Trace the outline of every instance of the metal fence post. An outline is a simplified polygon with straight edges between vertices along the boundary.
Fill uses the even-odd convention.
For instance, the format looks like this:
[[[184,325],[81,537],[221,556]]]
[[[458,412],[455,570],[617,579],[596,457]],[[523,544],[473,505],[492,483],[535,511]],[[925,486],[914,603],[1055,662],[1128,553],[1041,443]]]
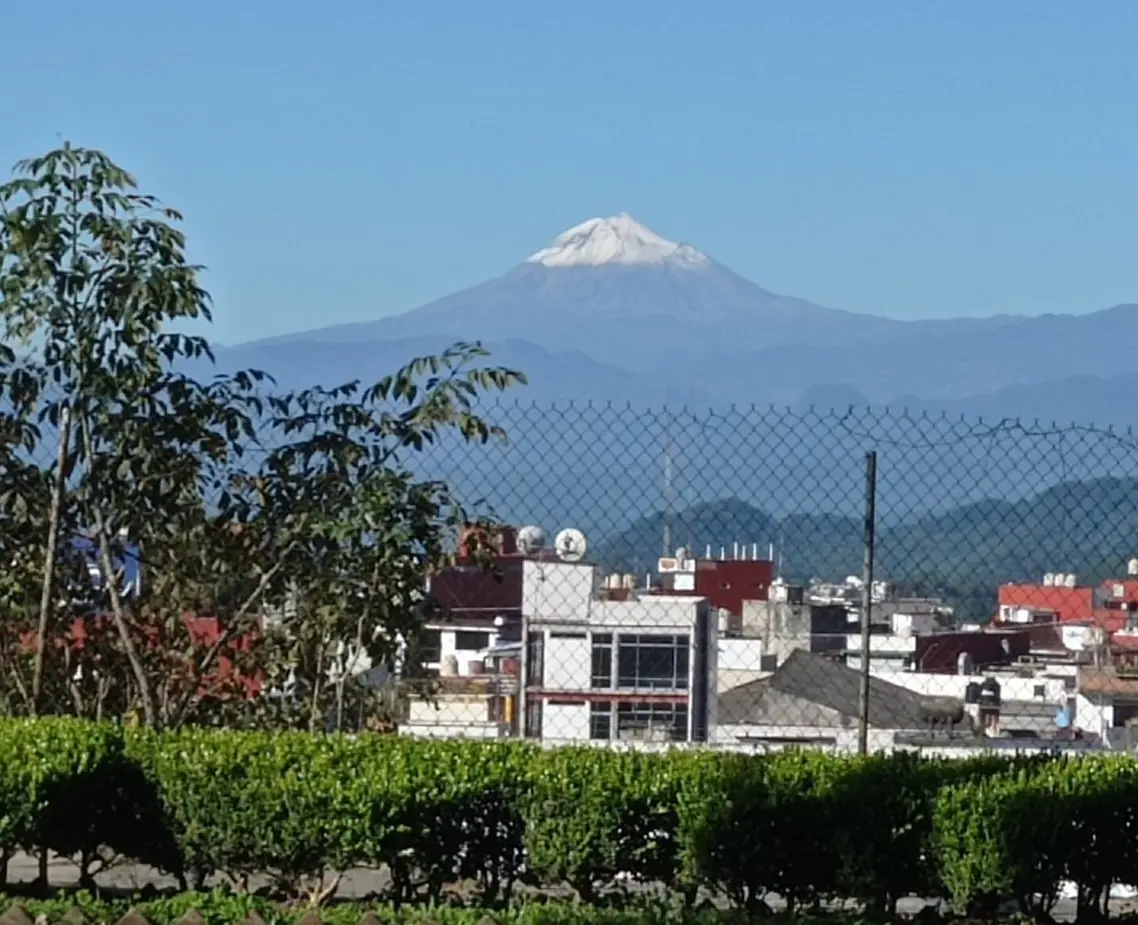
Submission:
[[[866,466],[863,582],[861,616],[861,650],[859,698],[858,754],[865,755],[868,750],[870,676],[870,631],[873,593],[875,554],[876,500],[876,481],[877,453],[873,451],[866,454]]]

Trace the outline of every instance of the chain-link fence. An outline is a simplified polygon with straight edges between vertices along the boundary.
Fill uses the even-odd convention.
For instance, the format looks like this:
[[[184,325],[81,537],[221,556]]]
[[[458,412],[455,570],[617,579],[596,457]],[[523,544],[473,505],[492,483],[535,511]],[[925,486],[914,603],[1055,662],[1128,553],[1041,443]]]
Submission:
[[[458,566],[434,577],[431,590],[448,612],[427,634],[427,660],[440,676],[435,697],[410,704],[401,732],[656,747],[684,743],[760,751],[800,745],[845,751],[911,748],[956,755],[993,747],[1088,750],[1133,748],[1138,737],[1138,534],[1138,436],[1096,428],[966,420],[894,409],[694,411],[587,405],[544,406],[500,405],[489,413],[509,433],[509,444],[484,450],[444,444],[429,467],[513,526],[492,572]]]

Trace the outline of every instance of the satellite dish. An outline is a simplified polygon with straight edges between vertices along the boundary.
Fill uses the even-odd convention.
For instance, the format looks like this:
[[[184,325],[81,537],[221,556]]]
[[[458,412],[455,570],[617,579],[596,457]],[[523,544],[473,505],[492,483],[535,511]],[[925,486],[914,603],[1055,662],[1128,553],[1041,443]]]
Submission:
[[[584,557],[588,548],[588,544],[584,535],[580,530],[573,528],[567,528],[560,531],[555,538],[555,550],[560,559],[567,562],[580,562]]]
[[[520,552],[525,556],[534,556],[546,546],[546,536],[544,530],[538,526],[530,525],[521,527],[517,534],[517,545]]]

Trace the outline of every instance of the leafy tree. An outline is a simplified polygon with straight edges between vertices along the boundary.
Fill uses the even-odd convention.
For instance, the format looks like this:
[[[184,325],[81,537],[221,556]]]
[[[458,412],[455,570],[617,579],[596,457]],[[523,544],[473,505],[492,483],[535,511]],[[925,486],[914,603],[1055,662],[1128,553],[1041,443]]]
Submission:
[[[17,165],[15,179],[0,188],[0,316],[8,344],[1,356],[0,515],[5,527],[0,553],[14,563],[0,591],[8,612],[0,651],[17,661],[34,641],[33,663],[15,698],[28,713],[136,714],[150,727],[245,718],[264,723],[268,698],[249,703],[250,681],[279,692],[287,671],[303,697],[304,725],[317,726],[332,701],[341,708],[354,652],[382,662],[422,615],[424,578],[440,562],[446,537],[462,515],[445,484],[418,480],[406,457],[449,429],[474,442],[502,435],[472,410],[477,394],[525,380],[513,371],[470,366],[486,353],[476,345],[459,345],[438,357],[422,358],[367,389],[357,384],[278,395],[257,371],[197,381],[183,372],[187,361],[212,358],[206,340],[176,331],[185,322],[210,320],[210,300],[187,256],[178,213],[139,191],[133,178],[101,152],[68,146]],[[71,541],[86,536],[103,579],[96,590],[86,578],[87,563]],[[123,590],[124,559],[137,554],[146,579],[130,595]],[[274,701],[289,707],[277,721],[298,723],[296,696]],[[50,447],[50,468],[33,464]]]

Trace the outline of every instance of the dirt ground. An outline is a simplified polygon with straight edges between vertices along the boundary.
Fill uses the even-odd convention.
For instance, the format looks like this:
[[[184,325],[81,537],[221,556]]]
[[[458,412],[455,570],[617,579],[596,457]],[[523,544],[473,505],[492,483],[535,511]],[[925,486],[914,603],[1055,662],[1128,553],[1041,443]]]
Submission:
[[[100,874],[96,879],[99,886],[116,891],[140,891],[148,887],[164,891],[178,888],[176,880],[146,866],[124,863]],[[386,872],[366,869],[347,871],[340,884],[335,897],[342,900],[361,900],[380,893],[388,886]],[[79,870],[72,862],[64,858],[53,857],[49,863],[49,885],[56,889],[78,888]],[[34,881],[38,873],[38,860],[32,856],[20,854],[10,860],[8,878],[13,887]],[[1112,915],[1132,915],[1138,912],[1138,899],[1132,896],[1119,897],[1111,902]],[[929,905],[930,901],[914,898],[901,900],[898,907],[899,914],[906,917],[913,916]],[[1057,921],[1074,921],[1075,905],[1073,899],[1063,898],[1054,911]],[[266,878],[254,878],[250,885],[251,890],[267,884]],[[219,877],[208,886],[222,885],[227,881]],[[639,888],[650,894],[653,887],[646,886]],[[781,904],[775,899],[770,904],[776,909]]]

